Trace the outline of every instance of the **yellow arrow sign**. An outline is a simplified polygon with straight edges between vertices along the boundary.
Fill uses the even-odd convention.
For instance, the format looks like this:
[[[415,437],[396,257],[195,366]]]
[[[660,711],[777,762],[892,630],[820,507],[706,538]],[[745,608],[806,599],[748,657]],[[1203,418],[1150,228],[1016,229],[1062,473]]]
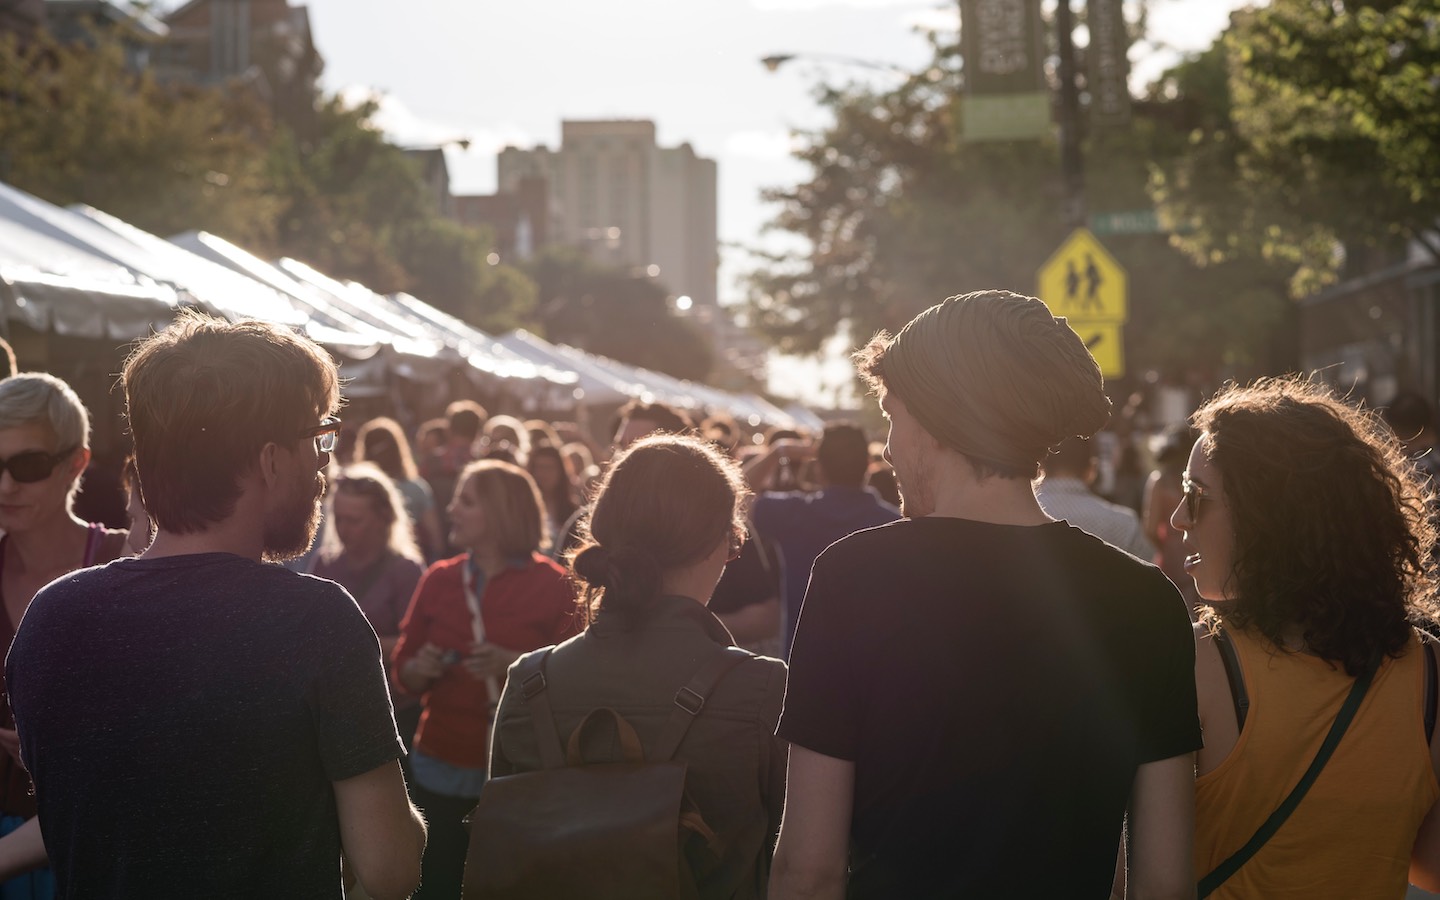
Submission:
[[[1050,307],[1053,314],[1091,322],[1104,321],[1123,322],[1128,319],[1128,281],[1126,272],[1089,230],[1079,227],[1064,241],[1060,247],[1040,269],[1038,275],[1038,296]]]
[[[1124,360],[1123,327],[1121,323],[1112,321],[1098,321],[1082,320],[1071,317],[1066,319],[1070,327],[1078,334],[1098,363],[1102,374],[1107,379],[1118,378],[1124,375]]]

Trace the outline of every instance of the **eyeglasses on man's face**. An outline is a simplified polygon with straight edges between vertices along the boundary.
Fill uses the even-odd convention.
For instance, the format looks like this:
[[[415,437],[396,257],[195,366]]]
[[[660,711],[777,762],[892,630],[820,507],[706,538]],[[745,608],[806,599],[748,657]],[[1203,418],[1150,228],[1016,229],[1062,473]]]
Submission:
[[[56,453],[47,453],[43,451],[26,451],[15,455],[7,459],[0,459],[0,473],[8,471],[16,483],[35,483],[47,479],[58,464],[77,449],[73,447]]]
[[[1201,503],[1212,498],[1208,491],[1200,485],[1185,477],[1182,481],[1182,500],[1184,504],[1188,520],[1193,523],[1197,521]]]
[[[328,416],[323,419],[319,425],[304,431],[298,437],[305,439],[312,439],[317,452],[322,454],[333,453],[336,448],[341,427],[343,423],[338,417]]]

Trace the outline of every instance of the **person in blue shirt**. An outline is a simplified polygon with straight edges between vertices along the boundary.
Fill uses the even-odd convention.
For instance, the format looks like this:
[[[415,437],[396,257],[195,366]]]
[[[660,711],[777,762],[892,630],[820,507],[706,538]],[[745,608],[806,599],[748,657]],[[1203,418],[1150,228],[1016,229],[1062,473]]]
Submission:
[[[817,446],[791,439],[775,442],[766,453],[751,460],[746,469],[747,480],[758,493],[750,514],[756,529],[779,546],[784,567],[782,605],[784,612],[783,649],[787,657],[814,560],[828,545],[855,532],[900,519],[901,512],[865,485],[869,462],[869,444],[863,429],[854,423],[842,422],[827,426]],[[813,458],[820,483],[819,490],[763,491],[785,464],[797,468]]]

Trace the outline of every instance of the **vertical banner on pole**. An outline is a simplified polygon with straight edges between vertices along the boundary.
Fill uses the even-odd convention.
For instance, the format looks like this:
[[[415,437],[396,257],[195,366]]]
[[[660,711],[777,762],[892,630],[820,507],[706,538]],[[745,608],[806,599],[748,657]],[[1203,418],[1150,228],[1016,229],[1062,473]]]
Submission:
[[[1041,137],[1049,131],[1051,121],[1049,92],[1044,78],[1040,0],[961,0],[961,40],[964,63],[965,94],[962,100],[962,132],[965,140],[1023,140]]]
[[[1086,55],[1088,64],[1087,80],[1091,97],[1090,111],[1092,123],[1097,126],[1122,126],[1130,123],[1131,101],[1127,83],[1129,72],[1128,57],[1129,38],[1123,14],[1123,0],[1088,0],[1087,14],[1090,42]]]

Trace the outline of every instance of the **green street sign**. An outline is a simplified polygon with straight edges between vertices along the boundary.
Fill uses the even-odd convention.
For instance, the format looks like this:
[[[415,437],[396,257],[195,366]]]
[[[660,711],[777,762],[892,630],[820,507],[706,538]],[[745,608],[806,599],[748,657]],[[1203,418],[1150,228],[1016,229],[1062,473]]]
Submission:
[[[1094,213],[1089,218],[1089,228],[1095,235],[1119,235],[1158,234],[1164,231],[1161,226],[1155,211],[1150,209]]]
[[[984,96],[965,96],[960,99],[963,138],[967,141],[1006,141],[1036,139],[1045,136],[1051,129],[1050,96],[1046,93],[1018,93]]]

